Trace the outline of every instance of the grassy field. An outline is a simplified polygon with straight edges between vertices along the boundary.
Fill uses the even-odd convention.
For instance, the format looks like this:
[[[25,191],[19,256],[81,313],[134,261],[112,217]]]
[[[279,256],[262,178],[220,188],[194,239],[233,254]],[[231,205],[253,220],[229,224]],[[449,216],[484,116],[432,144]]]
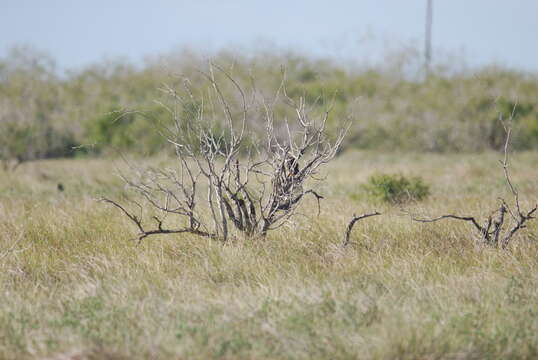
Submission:
[[[12,174],[0,173],[0,353],[0,359],[48,358],[53,359],[106,359],[157,358],[196,359],[224,358],[275,359],[457,359],[538,358],[538,223],[530,223],[505,251],[474,245],[470,224],[450,221],[427,224],[413,223],[400,207],[377,203],[365,197],[360,185],[372,174],[379,171],[421,176],[432,187],[429,199],[404,206],[410,212],[435,216],[447,212],[485,216],[497,203],[497,196],[508,196],[497,152],[477,155],[452,155],[349,152],[336,159],[327,170],[327,182],[319,187],[326,197],[318,218],[315,203],[306,203],[295,225],[272,232],[265,241],[239,241],[223,246],[212,241],[187,235],[152,237],[137,245],[133,225],[118,212],[94,199],[104,195],[117,196],[124,190],[114,166],[122,163],[109,160],[57,160],[26,163]],[[538,187],[538,152],[516,154],[512,171],[527,206],[537,199]],[[342,250],[343,232],[351,214],[379,210],[383,215],[357,223],[350,246]],[[59,193],[58,182],[66,189]]]

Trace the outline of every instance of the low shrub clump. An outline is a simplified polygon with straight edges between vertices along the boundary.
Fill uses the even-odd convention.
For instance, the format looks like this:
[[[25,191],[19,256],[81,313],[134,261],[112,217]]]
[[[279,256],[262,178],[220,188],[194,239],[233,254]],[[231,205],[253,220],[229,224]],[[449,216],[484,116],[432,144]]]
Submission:
[[[429,194],[429,185],[425,184],[421,177],[412,177],[408,178],[401,174],[386,174],[380,173],[370,176],[366,184],[362,185],[364,189],[372,199],[379,201],[391,203],[402,203],[410,201],[417,201],[425,199]]]

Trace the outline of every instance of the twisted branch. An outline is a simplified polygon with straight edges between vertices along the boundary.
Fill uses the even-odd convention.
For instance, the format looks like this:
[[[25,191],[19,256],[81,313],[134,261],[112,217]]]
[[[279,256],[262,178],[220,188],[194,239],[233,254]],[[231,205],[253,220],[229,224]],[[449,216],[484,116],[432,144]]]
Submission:
[[[381,215],[382,214],[376,211],[374,211],[376,212],[363,214],[358,216],[354,214],[352,218],[348,224],[345,232],[344,239],[342,246],[345,247],[349,244],[351,232],[356,222],[358,221],[369,217]]]

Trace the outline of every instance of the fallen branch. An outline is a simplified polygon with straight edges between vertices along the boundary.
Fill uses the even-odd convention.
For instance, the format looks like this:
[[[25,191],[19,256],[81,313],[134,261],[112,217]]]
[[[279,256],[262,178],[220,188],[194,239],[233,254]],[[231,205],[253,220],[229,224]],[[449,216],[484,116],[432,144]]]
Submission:
[[[376,211],[372,213],[368,213],[361,215],[358,216],[354,214],[348,225],[346,229],[344,238],[343,247],[345,247],[349,244],[350,238],[350,234],[356,222],[358,221],[369,217],[381,215],[382,214]]]

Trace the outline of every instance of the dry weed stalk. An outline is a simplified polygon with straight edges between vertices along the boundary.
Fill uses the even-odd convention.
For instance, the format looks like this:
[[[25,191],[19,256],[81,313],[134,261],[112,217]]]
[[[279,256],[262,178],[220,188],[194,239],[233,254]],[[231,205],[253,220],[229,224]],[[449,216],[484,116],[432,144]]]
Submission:
[[[310,117],[303,98],[297,103],[287,96],[283,80],[274,102],[269,104],[258,96],[255,88],[249,96],[230,73],[215,65],[211,65],[208,73],[201,73],[211,88],[205,97],[195,96],[186,80],[182,94],[169,87],[163,89],[175,105],[166,107],[173,119],[172,126],[164,128],[163,134],[176,151],[176,168],[152,168],[145,170],[133,167],[136,179],[123,176],[126,185],[141,195],[145,200],[144,204],[128,199],[139,208],[138,215],[116,200],[102,199],[124,213],[137,227],[139,240],[155,234],[189,233],[226,242],[234,234],[243,234],[250,237],[265,236],[267,232],[283,225],[293,216],[302,200],[308,195],[313,195],[318,202],[323,197],[306,185],[309,179],[320,180],[315,177],[321,167],[334,158],[350,125],[340,127],[332,142],[328,137],[326,129],[330,108],[315,120]],[[275,102],[280,97],[284,98],[286,104],[293,108],[296,121],[291,124],[286,120],[283,127],[285,135],[278,136],[275,127]],[[264,139],[256,142],[252,127],[260,113],[265,124]],[[142,212],[148,208],[160,214],[153,216],[156,226],[151,230],[143,223]],[[191,104],[197,104],[192,119],[184,119],[185,107]],[[231,86],[236,96],[234,100],[222,89],[224,85]],[[168,228],[165,224],[175,224]]]
[[[431,219],[424,219],[413,217],[413,221],[424,222],[422,223],[434,222],[445,219],[452,219],[470,222],[478,232],[477,241],[488,245],[505,249],[518,231],[526,227],[527,222],[535,218],[534,214],[537,210],[538,204],[527,211],[521,209],[519,193],[513,184],[509,170],[509,157],[508,157],[512,128],[510,124],[507,125],[501,116],[500,120],[506,133],[505,143],[503,149],[504,155],[503,160],[500,160],[508,187],[513,197],[513,206],[511,207],[504,198],[499,197],[500,204],[498,208],[491,212],[489,216],[483,221],[483,226],[474,216],[460,216],[452,214],[447,214]],[[511,122],[513,118],[513,112],[508,122]]]

